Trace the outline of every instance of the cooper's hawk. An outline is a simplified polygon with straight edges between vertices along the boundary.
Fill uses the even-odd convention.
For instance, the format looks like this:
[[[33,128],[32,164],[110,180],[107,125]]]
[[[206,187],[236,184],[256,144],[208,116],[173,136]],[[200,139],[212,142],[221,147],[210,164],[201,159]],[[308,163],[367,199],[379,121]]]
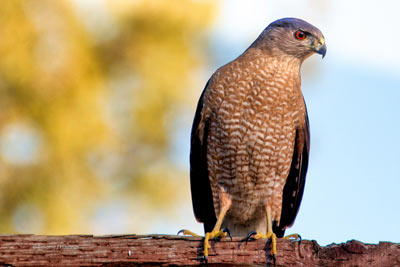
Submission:
[[[324,38],[320,30],[303,20],[292,18],[284,18],[271,23],[245,52],[233,61],[218,69],[209,80],[199,100],[192,128],[190,162],[191,189],[194,213],[198,221],[203,223],[206,234],[204,242],[204,257],[208,255],[209,239],[226,236],[226,232],[220,228],[228,228],[233,236],[244,236],[255,229],[254,238],[272,238],[272,253],[276,254],[276,237],[283,237],[286,228],[293,224],[299,208],[303,193],[308,162],[309,148],[309,129],[307,112],[301,89],[300,67],[303,61],[315,52],[325,56],[326,50]]]

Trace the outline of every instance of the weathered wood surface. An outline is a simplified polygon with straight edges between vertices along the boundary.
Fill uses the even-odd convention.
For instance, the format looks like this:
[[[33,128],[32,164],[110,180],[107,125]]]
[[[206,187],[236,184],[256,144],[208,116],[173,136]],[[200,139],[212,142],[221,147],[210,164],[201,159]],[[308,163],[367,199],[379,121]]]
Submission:
[[[124,235],[102,236],[80,235],[58,236],[23,235],[0,235],[0,264],[8,266],[131,266],[140,265],[155,266],[166,265],[183,266],[198,265],[202,263],[201,259],[202,243],[200,238],[164,235]],[[337,244],[321,247],[314,241],[303,240],[299,248],[299,243],[287,240],[278,239],[277,245],[278,253],[276,261],[276,266],[400,266],[400,244],[385,242],[377,244],[366,244],[356,241],[351,241],[341,244]],[[216,265],[220,266],[241,265],[264,265],[271,262],[269,247],[264,240],[260,240],[242,243],[238,237],[232,240],[226,239],[216,242],[212,241],[208,262],[210,266]]]

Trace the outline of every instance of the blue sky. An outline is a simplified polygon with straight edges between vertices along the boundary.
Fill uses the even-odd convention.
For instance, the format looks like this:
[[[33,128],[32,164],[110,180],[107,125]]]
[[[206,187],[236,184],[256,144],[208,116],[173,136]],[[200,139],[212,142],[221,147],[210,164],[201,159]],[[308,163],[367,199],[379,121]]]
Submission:
[[[243,52],[269,23],[281,17],[296,17],[304,19],[321,29],[325,36],[328,48],[327,56],[323,60],[318,56],[311,57],[303,66],[302,87],[308,108],[311,127],[311,156],[305,191],[301,207],[294,225],[286,233],[299,233],[306,239],[315,239],[322,245],[355,239],[371,243],[382,241],[400,242],[400,232],[399,228],[400,180],[399,168],[400,162],[400,109],[399,105],[400,93],[400,54],[397,50],[400,42],[400,34],[397,33],[399,25],[396,12],[400,9],[400,4],[395,1],[316,1],[274,1],[256,0],[252,1],[224,0],[221,4],[219,16],[212,30],[210,44],[213,54],[213,64],[205,71],[204,83],[216,68],[233,59]],[[173,221],[161,223],[155,228],[163,232],[173,233],[177,224],[202,233],[202,226],[194,221],[190,203],[183,204],[181,214]],[[185,147],[181,150],[187,152],[189,148]],[[203,85],[198,88],[199,95]]]

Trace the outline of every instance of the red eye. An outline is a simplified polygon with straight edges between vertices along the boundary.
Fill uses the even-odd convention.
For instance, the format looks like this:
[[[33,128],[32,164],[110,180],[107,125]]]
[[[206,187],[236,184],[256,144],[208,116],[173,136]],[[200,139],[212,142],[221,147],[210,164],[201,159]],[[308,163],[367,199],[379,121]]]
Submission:
[[[295,32],[295,35],[296,39],[301,40],[302,40],[306,39],[307,35],[306,37],[306,33],[300,30],[299,30]]]

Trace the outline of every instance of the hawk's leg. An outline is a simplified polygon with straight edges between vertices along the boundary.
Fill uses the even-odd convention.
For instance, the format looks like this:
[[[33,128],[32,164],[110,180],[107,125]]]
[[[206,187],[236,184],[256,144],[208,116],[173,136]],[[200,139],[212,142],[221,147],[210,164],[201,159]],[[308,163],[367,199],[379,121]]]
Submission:
[[[258,233],[254,231],[248,234],[248,236],[244,239],[247,241],[250,239],[258,239],[262,238],[267,239],[271,238],[272,244],[272,246],[271,253],[275,261],[275,257],[277,253],[276,245],[277,239],[276,235],[272,230],[272,218],[271,209],[268,205],[266,208],[267,222],[267,233],[265,234]]]
[[[226,237],[228,235],[230,236],[229,230],[225,229],[221,230],[221,226],[225,216],[231,205],[231,200],[227,193],[225,191],[221,190],[219,195],[220,203],[220,212],[218,216],[217,221],[212,231],[205,234],[204,244],[204,248],[203,253],[205,260],[207,260],[208,254],[208,249],[211,248],[209,241],[211,239]]]
[[[265,235],[260,233],[258,233],[255,231],[250,232],[246,238],[245,237],[245,241],[247,241],[251,239],[258,239],[262,238],[267,239],[271,238],[272,244],[271,254],[275,262],[275,260],[277,252],[276,246],[277,238],[275,233],[273,233],[272,228],[272,218],[271,209],[268,205],[266,209],[267,221],[267,232]],[[293,234],[283,237],[283,239],[289,239],[293,238],[300,241],[301,243],[301,236],[298,234]]]
[[[222,189],[219,195],[220,201],[220,212],[215,225],[212,231],[205,234],[204,243],[204,248],[203,252],[204,258],[207,262],[209,248],[211,248],[209,241],[211,239],[219,239],[227,236],[231,237],[229,230],[225,228],[221,230],[221,226],[226,214],[229,209],[231,205],[231,200],[227,193],[224,191]],[[188,230],[182,230],[177,233],[179,234],[182,233],[185,235],[189,235],[197,237],[199,237],[200,236]]]

